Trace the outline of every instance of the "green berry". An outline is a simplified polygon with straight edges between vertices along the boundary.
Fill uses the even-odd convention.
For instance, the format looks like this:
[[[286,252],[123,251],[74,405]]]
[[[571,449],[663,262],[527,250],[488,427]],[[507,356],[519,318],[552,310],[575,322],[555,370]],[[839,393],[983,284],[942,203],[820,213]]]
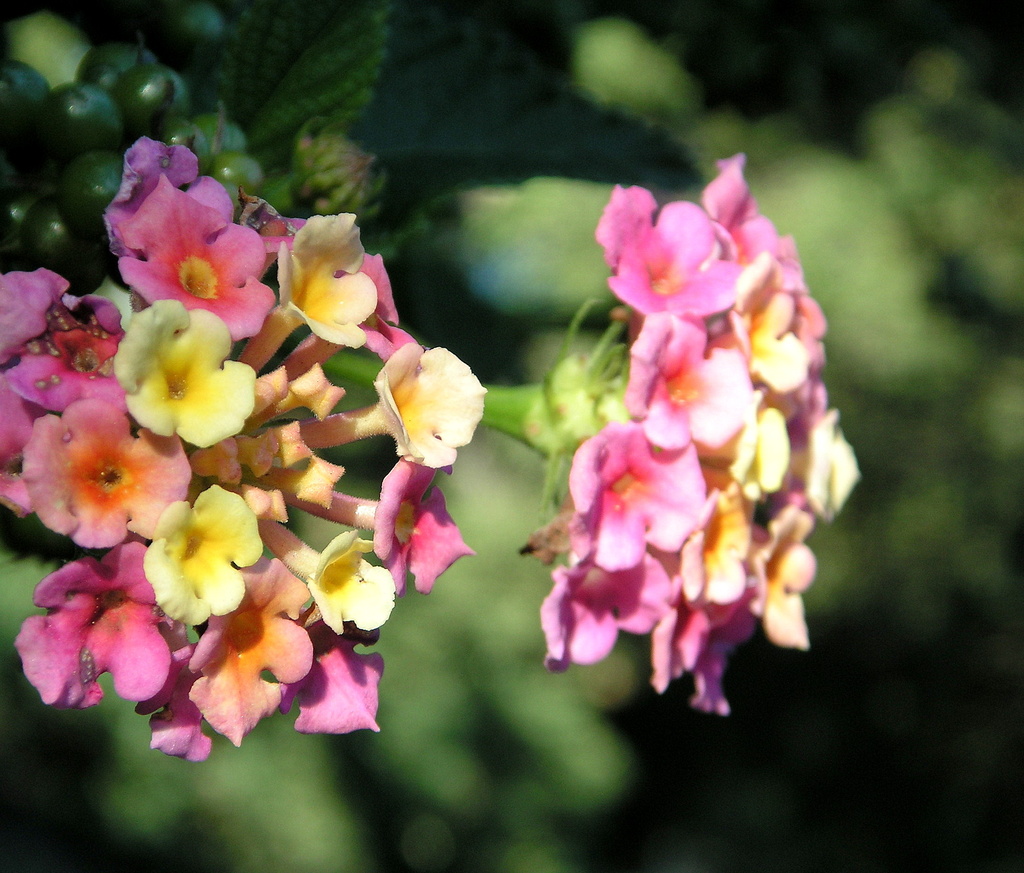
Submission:
[[[59,161],[66,161],[83,152],[99,149],[115,150],[120,146],[124,127],[121,112],[109,94],[98,85],[84,82],[72,82],[53,88],[44,102],[37,126],[41,140],[47,152]]]
[[[84,239],[101,239],[104,231],[103,213],[120,187],[123,168],[123,157],[119,152],[107,151],[91,151],[76,157],[63,168],[58,181],[57,200],[61,215],[73,233]]]
[[[222,183],[230,192],[234,192],[237,188],[241,188],[248,193],[258,191],[264,179],[262,167],[256,159],[244,152],[222,152],[211,157],[208,174]]]
[[[91,83],[110,91],[120,75],[130,68],[139,64],[156,61],[152,52],[139,46],[124,42],[110,42],[91,47],[82,58],[77,70],[76,80]]]
[[[189,0],[173,4],[162,18],[159,36],[170,57],[187,61],[196,51],[220,42],[223,38],[226,30],[226,20],[223,12],[213,4],[204,0]]]
[[[38,195],[33,192],[15,188],[0,191],[0,240],[17,239],[20,231],[20,227],[29,208],[38,199]]]
[[[222,152],[244,152],[247,148],[247,138],[241,127],[235,123],[228,120],[220,113],[205,113],[195,117],[193,121],[205,134],[209,143],[211,153],[216,154]]]
[[[74,234],[62,216],[55,197],[46,197],[39,200],[28,209],[21,224],[19,235],[23,254],[37,265],[54,271],[65,277],[72,284],[71,293],[89,293],[95,290],[103,280],[106,268],[104,256],[106,247],[97,242],[83,240]]]
[[[189,115],[190,99],[186,83],[179,73],[167,66],[159,63],[144,63],[130,68],[122,73],[113,85],[112,93],[124,116],[126,133],[129,139],[152,134],[166,116],[173,115]]]
[[[20,145],[34,137],[36,120],[49,90],[46,80],[37,70],[27,64],[9,59],[0,66],[0,147]]]
[[[203,162],[209,158],[210,148],[206,135],[194,122],[182,116],[172,116],[164,120],[158,139],[170,145],[182,145],[188,148]]]

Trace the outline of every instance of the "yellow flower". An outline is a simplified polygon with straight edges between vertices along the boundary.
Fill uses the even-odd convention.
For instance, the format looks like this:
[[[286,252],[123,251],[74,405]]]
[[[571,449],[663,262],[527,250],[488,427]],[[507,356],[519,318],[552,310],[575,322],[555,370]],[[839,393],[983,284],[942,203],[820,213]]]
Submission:
[[[760,255],[745,269],[737,283],[737,310],[746,324],[749,336],[750,374],[777,392],[786,393],[794,390],[807,379],[810,358],[808,350],[793,331],[797,313],[796,302],[792,295],[782,288],[782,271],[778,263],[766,252]]]
[[[323,552],[317,567],[308,580],[309,588],[326,624],[338,633],[343,633],[345,621],[350,621],[363,630],[374,630],[385,623],[394,605],[396,589],[392,575],[387,569],[370,565],[361,555],[372,550],[373,542],[359,539],[355,530],[337,536]]]
[[[805,477],[808,501],[818,516],[830,521],[842,507],[861,475],[853,449],[846,440],[838,423],[838,410],[832,409],[811,429],[807,455],[801,459],[805,467],[802,471]]]
[[[786,507],[769,524],[769,540],[754,557],[755,572],[759,580],[759,594],[755,609],[760,608],[764,630],[769,640],[779,646],[807,650],[809,645],[802,595],[813,582],[816,572],[816,558],[804,541],[813,529],[814,524],[812,516],[791,505]]]
[[[151,545],[144,556],[144,571],[154,590],[157,602],[167,615],[190,625],[200,624],[212,615],[224,615],[237,608],[246,590],[240,567],[251,566],[263,555],[263,544],[258,531],[256,516],[240,496],[215,485],[199,495],[192,507],[185,501],[173,503],[160,516]]]
[[[395,351],[385,364],[375,382],[383,410],[391,422],[391,432],[396,441],[399,455],[413,462],[435,468],[447,466],[456,461],[456,448],[469,443],[483,414],[485,390],[466,364],[446,349],[436,348],[426,350],[414,343],[408,343]]]
[[[754,392],[754,399],[749,411],[747,423],[735,442],[736,455],[730,469],[733,478],[741,484],[744,495],[750,500],[758,500],[764,495],[776,492],[782,487],[790,467],[791,450],[786,422],[782,413],[775,407],[762,404],[763,392]]]
[[[296,232],[291,249],[283,246],[278,261],[278,277],[282,307],[298,315],[307,323],[314,334],[331,343],[355,348],[365,345],[366,336],[359,325],[373,314],[377,305],[377,289],[372,279],[360,271],[364,254],[353,214],[341,214],[330,216],[313,216]]]
[[[161,300],[134,316],[114,358],[114,373],[125,391],[128,410],[139,423],[163,437],[177,433],[185,441],[201,447],[210,446],[239,432],[254,408],[256,371],[243,363],[225,360],[232,349],[229,330],[219,317],[204,310],[187,311],[179,301]]]

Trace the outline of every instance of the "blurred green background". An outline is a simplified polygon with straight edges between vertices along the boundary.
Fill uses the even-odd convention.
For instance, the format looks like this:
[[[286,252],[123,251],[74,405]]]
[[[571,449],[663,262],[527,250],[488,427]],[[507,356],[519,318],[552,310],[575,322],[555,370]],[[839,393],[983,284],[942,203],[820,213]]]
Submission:
[[[517,551],[542,521],[540,460],[504,437],[481,432],[445,484],[449,507],[478,556],[460,561],[427,598],[413,594],[400,603],[382,635],[381,734],[299,737],[284,716],[267,720],[237,749],[219,737],[209,762],[194,766],[148,750],[148,722],[112,695],[87,712],[46,709],[23,677],[12,643],[44,565],[33,559],[0,558],[0,870],[337,873],[404,870],[515,873],[730,873],[742,871],[973,871],[1007,873],[1024,870],[1024,143],[1023,33],[1010,8],[944,0],[706,0],[627,2],[608,0],[453,1],[446,5],[507,32],[599,100],[646,117],[692,148],[707,179],[717,158],[746,152],[748,180],[764,214],[797,240],[809,286],[828,317],[826,382],[864,476],[840,517],[812,535],[820,573],[807,599],[812,646],[808,654],[779,650],[756,638],[735,653],[725,681],[734,714],[724,719],[689,711],[687,679],[659,697],[649,688],[646,641],[624,638],[607,662],[546,675],[537,611],[550,583],[545,569]],[[388,261],[402,316],[432,344],[447,345],[492,383],[538,376],[553,359],[560,331],[582,300],[605,294],[605,267],[592,233],[611,186],[545,177],[516,186],[470,190],[443,201]],[[363,461],[370,472],[386,463],[386,448]]]

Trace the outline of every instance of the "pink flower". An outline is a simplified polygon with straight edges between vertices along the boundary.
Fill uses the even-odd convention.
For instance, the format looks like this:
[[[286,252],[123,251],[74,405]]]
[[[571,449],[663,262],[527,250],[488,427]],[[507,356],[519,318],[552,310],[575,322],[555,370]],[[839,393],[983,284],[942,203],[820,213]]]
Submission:
[[[136,705],[136,712],[143,715],[151,714],[150,722],[152,734],[151,748],[172,756],[196,762],[206,760],[212,748],[211,738],[202,731],[202,714],[189,697],[191,689],[199,675],[188,669],[188,663],[194,651],[195,644],[187,644],[172,652],[172,665],[163,688],[154,696]]]
[[[144,429],[133,438],[126,413],[106,402],[87,399],[73,402],[61,417],[46,415],[35,422],[32,438],[25,449],[23,476],[33,506],[42,521],[53,530],[70,536],[76,543],[88,548],[110,547],[122,541],[129,531],[151,538],[160,515],[167,506],[186,497],[192,471],[178,437],[160,437]]]
[[[620,630],[638,634],[649,633],[671,608],[673,585],[660,562],[647,553],[636,567],[609,573],[587,560],[569,567],[558,567],[553,572],[555,585],[541,607],[541,622],[547,641],[546,665],[550,670],[562,671],[571,663],[591,664],[601,660],[611,652]]]
[[[298,700],[300,713],[295,723],[296,730],[303,733],[326,733],[339,734],[361,729],[380,730],[375,720],[378,704],[378,685],[384,669],[383,659],[379,653],[358,654],[354,650],[355,642],[339,636],[323,623],[319,622],[308,628],[315,656],[311,669],[303,680],[284,687],[280,706],[281,712],[289,712],[294,701]]]
[[[24,459],[23,451],[31,436],[35,419],[44,414],[44,410],[34,404],[28,402],[11,390],[4,375],[0,371],[0,503],[22,516],[31,510],[31,502],[22,476]]]
[[[743,175],[745,155],[740,154],[717,162],[719,173],[706,187],[702,196],[702,202],[709,216],[727,231],[736,250],[733,258],[742,264],[747,264],[763,251],[777,257],[779,250],[779,235],[771,221],[759,213],[757,203],[751,194]]]
[[[65,279],[49,270],[39,269],[32,272],[14,271],[0,275],[0,365],[4,364],[30,340],[43,334],[47,328],[47,315],[51,308],[60,301],[69,284]]]
[[[25,343],[18,352],[19,358],[6,372],[11,385],[23,397],[52,411],[61,412],[72,402],[86,398],[102,399],[124,410],[124,392],[113,374],[113,359],[123,333],[120,324],[120,314],[115,305],[102,297],[90,295],[80,298],[65,294],[50,305],[45,315],[44,329]]]
[[[645,317],[642,329],[631,347],[629,380],[625,400],[628,412],[643,422],[644,432],[654,444],[667,449],[683,448],[692,439],[702,445],[718,449],[738,433],[743,426],[753,393],[746,361],[740,351],[724,347],[714,347],[706,352],[707,332],[702,322],[665,313],[656,313]]]
[[[172,661],[169,647],[158,627],[164,620],[142,569],[143,545],[134,541],[113,548],[100,562],[87,557],[68,564],[43,579],[35,590],[34,604],[47,609],[46,616],[32,616],[25,621],[15,642],[27,678],[37,688],[44,702],[61,708],[83,708],[99,703],[104,693],[97,680],[103,672],[111,672],[116,693],[126,700],[141,701],[154,696],[164,684]]]
[[[731,604],[709,604],[699,607],[691,605],[681,596],[677,606],[664,617],[652,634],[653,687],[663,693],[670,681],[688,672],[694,676],[695,692],[690,702],[697,709],[726,716],[730,710],[722,688],[722,679],[729,656],[736,646],[750,638],[756,627],[756,620],[750,608],[753,590],[749,588],[743,597]]]
[[[657,204],[652,194],[644,188],[616,186],[598,225],[596,235],[614,272],[608,283],[618,298],[643,314],[666,311],[704,316],[728,310],[735,298],[735,282],[741,270],[741,266],[723,260],[714,225],[706,213],[696,204],[680,201],[662,207],[655,224],[653,217]]]
[[[223,199],[205,186],[199,186],[195,194],[178,190],[164,176],[132,215],[120,224],[121,236],[132,252],[118,259],[122,278],[148,302],[164,299],[178,300],[188,309],[205,309],[219,316],[228,326],[233,340],[253,336],[258,332],[275,301],[274,292],[257,280],[263,271],[265,259],[263,242],[257,231],[231,223],[230,199],[225,212]]]
[[[300,682],[311,669],[313,651],[308,632],[294,620],[309,597],[308,589],[277,560],[264,559],[242,571],[247,591],[239,607],[228,615],[211,615],[207,629],[202,636],[189,663],[189,669],[202,674],[191,689],[190,697],[213,728],[227,737],[237,746],[262,718],[272,713],[281,703],[282,685]],[[264,670],[272,673],[278,682],[270,682],[263,678]]]
[[[119,190],[106,210],[104,218],[111,244],[111,249],[115,255],[121,256],[130,254],[129,247],[122,241],[121,224],[136,212],[141,204],[156,187],[159,181],[166,177],[172,186],[177,187],[193,182],[198,177],[198,157],[184,146],[169,146],[143,136],[125,153],[123,174]]]
[[[422,593],[429,593],[436,579],[460,557],[476,554],[464,542],[458,528],[447,512],[444,498],[439,488],[433,488],[427,500],[422,499],[434,476],[435,470],[401,459],[382,482],[381,499],[374,516],[374,551],[393,575],[398,595],[404,595],[406,572],[411,571],[415,578],[416,589]]]
[[[626,570],[640,564],[647,545],[669,552],[678,551],[697,524],[707,492],[693,444],[677,450],[658,450],[648,442],[640,424],[613,422],[582,444],[574,456],[569,478],[570,491],[577,511],[570,528],[575,552],[608,571]]]

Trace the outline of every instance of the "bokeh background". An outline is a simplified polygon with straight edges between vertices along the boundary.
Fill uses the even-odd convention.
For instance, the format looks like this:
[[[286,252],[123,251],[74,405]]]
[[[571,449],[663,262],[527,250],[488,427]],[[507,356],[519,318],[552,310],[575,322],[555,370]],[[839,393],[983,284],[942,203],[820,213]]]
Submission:
[[[797,240],[810,288],[828,317],[826,383],[864,476],[841,515],[812,536],[820,573],[807,599],[812,648],[806,653],[778,650],[757,637],[734,655],[725,682],[734,713],[726,719],[689,711],[687,679],[658,696],[649,688],[646,641],[624,638],[607,662],[547,675],[537,611],[549,585],[546,568],[517,552],[543,518],[541,460],[505,436],[481,432],[445,486],[450,508],[478,556],[459,562],[428,597],[406,597],[382,634],[381,732],[335,737],[299,736],[284,716],[267,720],[237,750],[220,737],[208,762],[194,766],[148,750],[148,723],[110,693],[100,706],[80,713],[48,710],[22,676],[12,642],[46,564],[37,558],[0,557],[0,870],[223,873],[359,873],[402,871],[477,873],[689,873],[891,871],[1009,873],[1024,870],[1024,175],[1024,35],[1010,7],[950,0],[503,0],[444,4],[507,34],[597,99],[650,119],[692,150],[706,179],[718,158],[746,152],[748,180],[764,214]],[[552,361],[564,326],[583,300],[605,294],[606,267],[592,234],[610,185],[540,177],[515,186],[478,188],[444,199],[388,259],[403,320],[467,360],[487,383],[537,378]],[[387,464],[387,446],[360,459],[368,474]]]

